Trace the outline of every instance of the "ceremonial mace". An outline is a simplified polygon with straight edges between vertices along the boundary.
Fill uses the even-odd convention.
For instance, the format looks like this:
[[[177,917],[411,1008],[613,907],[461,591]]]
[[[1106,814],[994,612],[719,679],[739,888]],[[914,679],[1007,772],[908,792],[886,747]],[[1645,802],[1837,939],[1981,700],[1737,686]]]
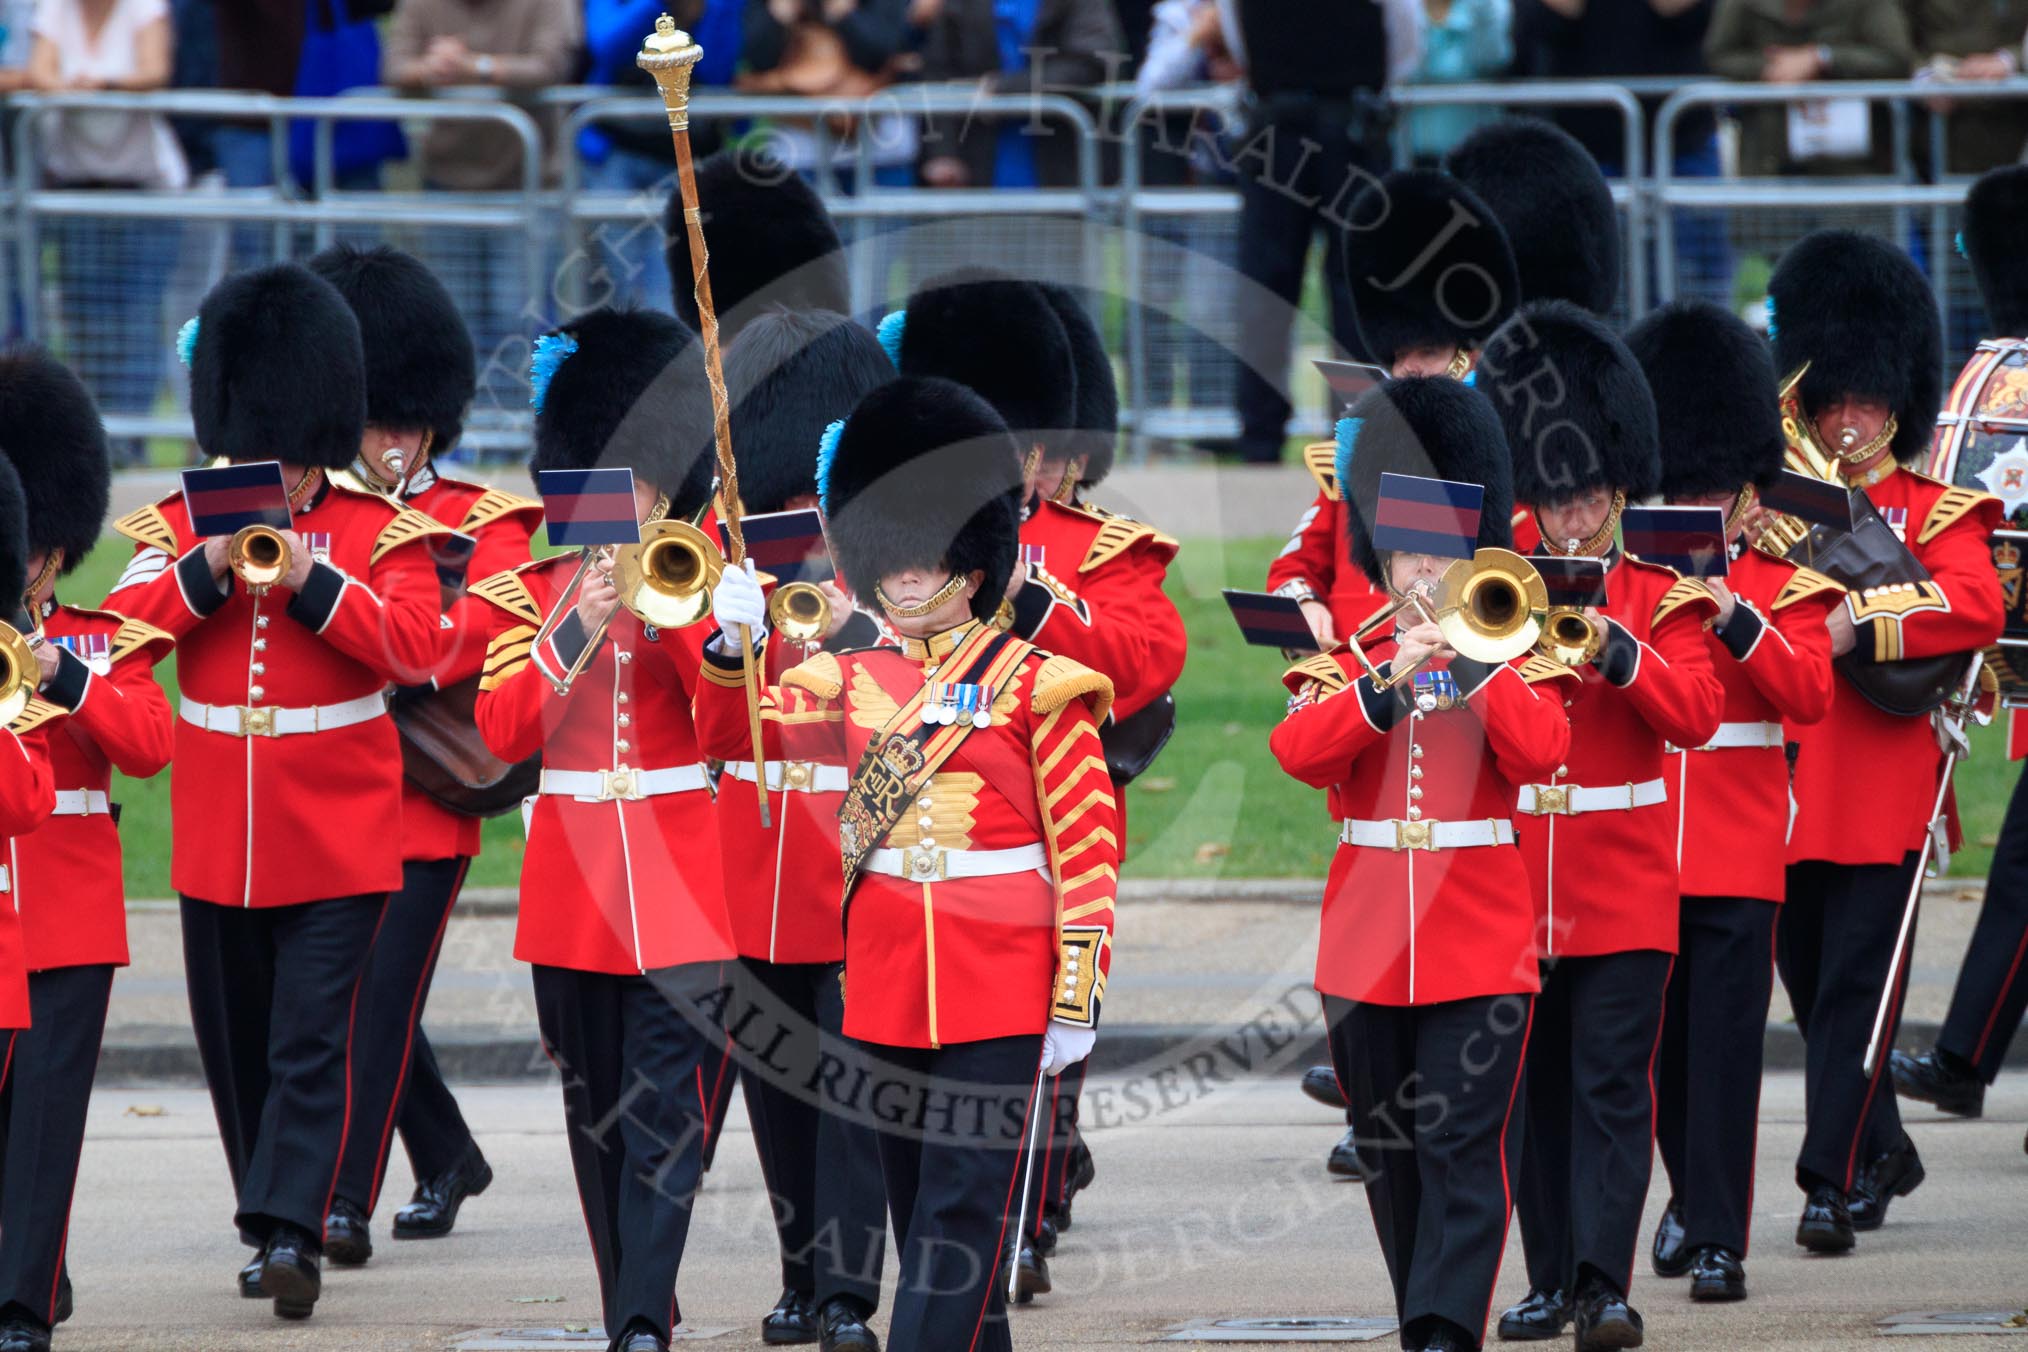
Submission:
[[[745,561],[746,553],[739,511],[738,477],[729,434],[729,399],[722,371],[716,315],[707,270],[708,261],[689,137],[689,110],[692,70],[704,53],[665,13],[637,56],[637,65],[654,78],[664,104],[672,134],[691,263],[693,285],[714,416],[714,441],[720,482],[718,500],[728,539],[727,564],[737,567]],[[760,822],[765,829],[771,825],[760,712],[760,684],[750,626],[738,626],[746,688]]]

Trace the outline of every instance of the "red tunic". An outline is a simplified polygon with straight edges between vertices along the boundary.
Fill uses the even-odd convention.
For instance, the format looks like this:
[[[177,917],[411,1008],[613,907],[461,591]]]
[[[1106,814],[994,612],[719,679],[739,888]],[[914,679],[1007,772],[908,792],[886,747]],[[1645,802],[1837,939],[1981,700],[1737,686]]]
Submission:
[[[691,704],[708,622],[668,631],[650,629],[624,608],[615,611],[607,636],[568,696],[558,696],[550,680],[571,664],[555,637],[533,645],[543,619],[578,565],[576,556],[559,556],[483,580],[472,591],[492,608],[492,635],[476,708],[478,728],[494,754],[517,762],[541,750],[546,780],[559,772],[602,779],[606,789],[537,795],[528,818],[515,955],[521,961],[580,971],[633,975],[686,963],[723,961],[733,956],[712,804],[692,723]],[[656,775],[677,785],[674,791],[635,795],[621,776]],[[565,635],[580,634],[573,614],[562,627]]]
[[[1928,718],[1890,715],[1871,705],[1846,680],[1836,679],[1830,713],[1815,725],[1790,727],[1788,737],[1800,745],[1794,781],[1797,814],[1787,853],[1788,862],[1823,861],[1846,865],[1895,864],[1921,845],[1934,801],[1941,755]],[[2001,520],[2001,503],[1983,492],[1951,487],[1901,467],[1865,493],[1933,579],[1910,591],[1846,598],[1857,628],[1857,651],[1878,660],[1972,652],[1998,639],[2003,625],[2002,595],[1988,537]]]
[[[498,490],[444,477],[426,466],[422,486],[412,488],[405,498],[407,505],[476,540],[465,574],[468,581],[481,580],[530,562],[530,539],[542,515],[541,503]],[[475,857],[480,851],[481,821],[476,817],[451,811],[404,779],[403,808],[404,859],[431,860]],[[491,607],[467,595],[446,606],[438,638],[438,659],[430,674],[430,682],[443,689],[480,675],[492,624]]]
[[[1427,713],[1398,713],[1394,695],[1374,692],[1354,660],[1343,652],[1306,659],[1284,676],[1293,696],[1287,718],[1271,733],[1270,747],[1286,772],[1307,784],[1326,788],[1333,816],[1375,822],[1474,823],[1510,821],[1519,784],[1547,778],[1562,761],[1570,745],[1570,727],[1554,690],[1577,682],[1570,671],[1538,657],[1514,667],[1454,663],[1454,680],[1476,683],[1455,708]],[[1416,1005],[1538,990],[1537,952],[1526,865],[1512,842],[1426,852],[1340,842],[1326,884],[1315,983],[1321,993],[1387,1005]],[[1392,639],[1368,651],[1377,662],[1393,657]]]
[[[66,648],[58,674],[14,723],[16,730],[41,729],[46,735],[53,785],[70,801],[35,830],[11,841],[10,871],[32,971],[96,964],[127,965],[129,956],[119,833],[105,803],[114,767],[131,778],[150,778],[170,761],[174,719],[152,667],[172,646],[167,633],[112,613],[58,605],[44,618],[44,635]],[[98,811],[80,812],[78,800],[96,796]]]
[[[1702,746],[1719,724],[1724,693],[1714,672],[1702,625],[1716,611],[1716,601],[1700,583],[1679,578],[1672,570],[1615,554],[1609,568],[1607,617],[1620,632],[1610,648],[1631,646],[1625,684],[1609,682],[1599,668],[1613,656],[1610,650],[1579,672],[1580,682],[1563,688],[1573,738],[1565,763],[1544,783],[1556,789],[1585,788],[1616,791],[1664,779],[1666,743]],[[1665,799],[1647,805],[1569,815],[1522,813],[1515,818],[1536,901],[1540,944],[1544,956],[1592,956],[1632,950],[1676,951],[1678,940],[1678,871],[1676,865],[1676,814]]]
[[[1105,678],[1069,658],[1045,655],[1019,639],[1007,638],[991,675],[1008,680],[992,707],[992,725],[966,735],[880,845],[934,858],[942,851],[1037,850],[1048,865],[990,876],[909,878],[864,871],[845,908],[845,1034],[885,1045],[923,1047],[1039,1033],[1051,1019],[1092,1027],[1097,1021],[1109,968],[1119,849],[1115,800],[1096,730],[1110,694]],[[816,656],[793,669],[766,696],[764,715],[780,727],[786,756],[823,764],[853,766],[885,726],[914,727],[930,667],[962,672],[998,636],[971,623],[925,642]],[[732,751],[745,736],[747,706],[736,660],[710,653],[696,709],[707,750]]]
[[[1727,742],[1751,740],[1756,727],[1765,734],[1757,745],[1728,745],[1672,753],[1668,787],[1680,818],[1676,840],[1683,897],[1738,897],[1780,902],[1785,894],[1784,868],[1789,815],[1789,776],[1784,747],[1784,721],[1800,726],[1822,719],[1831,702],[1830,638],[1824,619],[1842,601],[1843,591],[1826,577],[1750,547],[1732,562],[1727,584],[1737,598],[1734,618],[1721,637],[1716,630],[1706,633],[1711,662],[1724,694],[1721,728],[1732,730]]]
[[[54,793],[45,734],[38,730],[21,736],[8,729],[0,731],[0,837],[13,838],[36,830],[54,808]],[[23,1029],[30,1026],[30,1008],[27,981],[27,960],[22,926],[13,901],[11,876],[6,882],[4,904],[0,904],[0,1029]]]
[[[1177,552],[1176,542],[1145,525],[1092,508],[1044,502],[1021,525],[1021,545],[1041,552],[1040,561],[1028,564],[1029,580],[1014,596],[1014,632],[1044,650],[1066,656],[1107,677],[1115,686],[1114,713],[1122,720],[1142,710],[1174,687],[1183,669],[1188,644],[1180,616],[1164,589],[1167,568]]]
[[[169,632],[176,640],[181,698],[174,745],[172,886],[186,896],[234,906],[273,907],[327,898],[392,892],[401,885],[401,757],[398,736],[385,712],[348,725],[278,736],[260,731],[283,711],[361,707],[390,685],[416,680],[434,661],[441,606],[428,541],[444,530],[421,513],[398,509],[381,497],[326,481],[293,520],[319,559],[301,596],[278,587],[259,597],[229,574],[222,594],[212,581],[180,494],[124,517],[114,528],[137,542],[137,550],[106,607]],[[191,720],[197,705],[212,706],[221,722],[244,709],[234,730],[214,730]]]

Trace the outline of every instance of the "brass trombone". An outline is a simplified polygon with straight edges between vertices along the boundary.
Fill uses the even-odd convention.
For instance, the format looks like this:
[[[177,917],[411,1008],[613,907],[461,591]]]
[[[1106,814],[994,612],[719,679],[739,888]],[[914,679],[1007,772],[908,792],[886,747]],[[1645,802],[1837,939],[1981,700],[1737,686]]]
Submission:
[[[1446,644],[1460,655],[1485,663],[1503,663],[1530,650],[1544,634],[1548,592],[1539,572],[1518,553],[1488,546],[1448,566],[1430,597],[1414,589],[1366,621],[1353,635],[1351,649],[1378,690],[1390,689],[1421,668],[1420,661],[1384,677],[1366,656],[1361,640],[1381,627],[1392,623],[1402,610],[1412,608],[1441,631]]]
[[[771,627],[788,641],[805,645],[819,642],[831,626],[832,613],[830,601],[819,587],[812,583],[799,581],[779,586],[769,599],[768,616]]]
[[[710,614],[710,596],[726,565],[719,545],[697,526],[689,521],[659,519],[642,526],[640,543],[585,549],[579,565],[540,628],[534,642],[538,646],[548,639],[575,605],[584,582],[595,566],[611,575],[622,605],[644,624],[658,628],[680,628],[698,622]],[[610,614],[594,633],[587,635],[585,645],[563,677],[551,681],[557,695],[568,695],[597,652],[611,623]]]
[[[293,564],[292,550],[286,537],[270,526],[256,524],[242,528],[231,537],[227,552],[228,567],[255,592],[264,592],[287,576]]]
[[[33,649],[41,640],[25,634],[11,624],[0,622],[0,724],[10,723],[23,712],[40,685],[41,677]]]

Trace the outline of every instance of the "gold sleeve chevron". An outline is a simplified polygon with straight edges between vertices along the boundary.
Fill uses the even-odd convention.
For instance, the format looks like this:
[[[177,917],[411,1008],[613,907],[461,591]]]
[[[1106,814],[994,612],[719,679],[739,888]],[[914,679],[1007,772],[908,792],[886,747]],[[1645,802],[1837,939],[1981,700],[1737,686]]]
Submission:
[[[423,513],[411,508],[403,508],[381,531],[376,538],[369,562],[376,564],[392,550],[434,536],[447,536],[453,534],[453,530]]]
[[[1679,578],[1664,595],[1658,604],[1650,623],[1658,625],[1675,612],[1687,605],[1706,603],[1716,607],[1716,599],[1701,581],[1693,578]]]
[[[1334,502],[1340,500],[1341,495],[1336,480],[1336,456],[1337,448],[1334,440],[1307,444],[1303,451],[1304,464],[1326,498]]]
[[[1774,601],[1772,609],[1777,611],[1813,596],[1828,592],[1842,594],[1844,590],[1841,585],[1824,575],[1808,568],[1799,566],[1784,585]]]
[[[462,532],[471,533],[503,517],[525,511],[542,512],[541,503],[494,488],[488,488],[470,507],[459,527]]]
[[[1916,545],[1926,545],[1962,517],[1978,508],[1986,501],[1999,502],[1992,495],[1969,488],[1953,486],[1937,499],[1924,520],[1916,541]]]
[[[173,558],[179,553],[175,531],[158,505],[151,504],[140,508],[113,522],[113,531],[141,545],[161,549]]]
[[[1112,682],[1105,676],[1068,657],[1053,654],[1045,659],[1035,675],[1031,697],[1031,707],[1034,713],[1045,716],[1054,713],[1076,698],[1089,696],[1094,722],[1103,721],[1111,706],[1114,694]]]
[[[480,691],[491,691],[516,675],[529,664],[538,625],[524,624],[510,627],[493,636],[489,643],[480,681]]]
[[[1059,960],[1051,995],[1051,1018],[1088,1027],[1097,1025],[1109,968],[1120,855],[1118,807],[1095,721],[1080,715],[1081,706],[1073,700],[1046,716],[1030,733],[1030,749],[1056,893]]]
[[[541,624],[543,616],[525,582],[513,571],[505,571],[491,575],[469,588],[470,593],[520,619],[537,626]]]
[[[1314,698],[1320,701],[1338,693],[1351,684],[1351,678],[1334,658],[1325,654],[1316,654],[1294,664],[1286,670],[1282,679],[1284,686],[1295,694],[1305,685],[1315,683]]]

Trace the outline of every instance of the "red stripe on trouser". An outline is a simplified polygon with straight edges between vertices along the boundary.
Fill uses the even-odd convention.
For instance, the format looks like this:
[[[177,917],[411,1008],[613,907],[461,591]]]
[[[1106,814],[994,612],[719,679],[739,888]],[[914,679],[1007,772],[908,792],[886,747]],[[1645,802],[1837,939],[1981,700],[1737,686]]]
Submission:
[[[371,1187],[365,1203],[366,1214],[370,1217],[376,1208],[378,1195],[383,1185],[387,1159],[408,1080],[413,1053],[414,1041],[431,976],[447,930],[448,923],[472,861],[467,857],[462,857],[429,952],[422,967],[412,996],[397,1077],[376,1152]]]
[[[1648,1156],[1650,1175],[1654,1155],[1658,1113],[1656,1089],[1656,1068],[1666,1020],[1668,988],[1677,958],[1671,956],[1661,983],[1661,1011],[1658,1016],[1656,1037],[1651,1052],[1647,1075],[1647,1084],[1650,1102],[1650,1138]],[[1626,1270],[1630,1275],[1628,1286],[1631,1287],[1631,1274],[1635,1268],[1639,1249],[1639,1237],[1637,1232],[1633,1248],[1630,1252]]]
[[[343,1165],[346,1140],[349,1134],[352,1112],[352,1049],[355,1035],[358,997],[366,972],[367,960],[363,957],[354,983],[348,1008],[347,1034],[345,1064],[345,1104],[341,1125],[341,1130],[326,1198],[322,1210],[324,1219],[328,1219]],[[382,907],[367,948],[369,955],[385,921],[389,898],[383,895]],[[324,1221],[320,1220],[317,1233],[320,1245],[324,1238]]]
[[[1753,1144],[1749,1159],[1749,1164],[1741,1259],[1747,1258],[1750,1245],[1753,1206],[1757,1174],[1758,1110],[1761,1096],[1760,1080],[1756,1080],[1754,1099],[1753,1129],[1752,1136]],[[1771,928],[1770,955],[1770,989],[1772,984],[1778,946],[1779,917]]]
[[[1878,1058],[1856,1121],[1842,1188],[1848,1195],[1851,1190],[1858,1165],[1858,1153],[1863,1143],[1872,1104],[1890,1060],[1885,1043],[1898,1024],[1913,955],[1905,954],[1890,1005],[1888,1017],[1883,1027],[1883,1053]]]
[[[1528,1014],[1516,1054],[1516,1071],[1500,1133],[1500,1162],[1505,1218],[1502,1229],[1503,1243],[1501,1254],[1496,1258],[1493,1281],[1488,1290],[1486,1311],[1482,1317],[1479,1335],[1482,1342],[1485,1326],[1490,1320],[1491,1310],[1504,1257],[1506,1233],[1511,1223],[1514,1202],[1507,1160],[1507,1140],[1519,1091],[1524,1079],[1526,1058],[1532,1027],[1534,1001],[1531,997]],[[1332,1071],[1336,1079],[1335,1063]]]
[[[1017,1148],[1014,1152],[1015,1164],[1011,1172],[1007,1193],[1002,1206],[1002,1226],[996,1239],[990,1264],[993,1276],[987,1287],[975,1325],[974,1331],[967,1343],[966,1352],[974,1352],[995,1290],[999,1281],[1000,1263],[1005,1254],[1008,1220],[1020,1206],[1015,1193],[1023,1173],[1024,1152]],[[1042,1061],[1039,1057],[1037,1079],[1021,1125],[1021,1140],[1025,1144],[1029,1138],[1031,1121],[1039,1103]]]
[[[69,1220],[74,1202],[78,1171],[73,1169],[71,1179],[71,1190],[63,1209],[64,1223],[46,1307],[45,1322],[54,1325],[58,1293],[61,1287],[67,1250]],[[109,978],[106,999],[106,1012],[101,1024],[102,1029],[110,1011],[111,987]]]
[[[2006,1002],[2006,997],[2022,967],[2024,955],[2028,955],[2028,929],[2024,929],[2023,936],[1985,1024],[1971,1058],[1975,1063],[1983,1058],[1988,1043],[1994,1031],[2001,1008]]]

